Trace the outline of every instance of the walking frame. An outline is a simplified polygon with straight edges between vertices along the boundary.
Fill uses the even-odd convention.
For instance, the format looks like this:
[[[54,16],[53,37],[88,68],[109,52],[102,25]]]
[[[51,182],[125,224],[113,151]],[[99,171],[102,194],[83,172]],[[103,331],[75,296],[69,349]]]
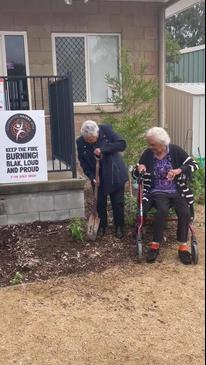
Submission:
[[[145,220],[145,218],[143,212],[143,194],[144,178],[144,174],[139,174],[139,176],[137,180],[138,185],[137,190],[137,210],[135,226],[135,238],[136,250],[137,256],[140,262],[143,258],[143,254],[144,240],[143,233],[144,219],[146,223],[147,222],[150,222],[154,220],[148,216]],[[195,265],[198,263],[199,256],[198,249],[198,244],[192,220],[189,225],[190,240],[190,244],[192,261]],[[177,218],[172,217],[168,217],[166,221],[177,221]]]

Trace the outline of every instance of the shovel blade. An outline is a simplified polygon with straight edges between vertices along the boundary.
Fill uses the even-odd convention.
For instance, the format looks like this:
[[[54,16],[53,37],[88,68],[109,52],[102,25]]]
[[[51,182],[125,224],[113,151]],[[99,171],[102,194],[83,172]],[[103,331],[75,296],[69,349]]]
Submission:
[[[100,222],[100,220],[98,216],[99,215],[91,214],[89,218],[87,233],[87,237],[91,240],[94,241],[96,239],[99,226]]]

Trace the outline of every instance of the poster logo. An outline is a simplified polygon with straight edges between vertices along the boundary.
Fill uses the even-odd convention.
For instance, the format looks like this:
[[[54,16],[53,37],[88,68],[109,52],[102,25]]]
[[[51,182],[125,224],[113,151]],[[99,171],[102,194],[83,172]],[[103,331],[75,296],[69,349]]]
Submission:
[[[11,117],[10,117],[6,123],[5,129],[7,135],[10,140],[16,143],[23,144],[27,143],[32,140],[35,135],[36,131],[36,127],[35,123],[32,118],[25,114],[16,114]]]

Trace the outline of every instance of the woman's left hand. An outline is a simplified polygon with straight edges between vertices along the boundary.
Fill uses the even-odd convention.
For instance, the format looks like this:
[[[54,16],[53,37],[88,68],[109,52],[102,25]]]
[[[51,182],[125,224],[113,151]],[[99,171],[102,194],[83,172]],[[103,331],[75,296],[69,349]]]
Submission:
[[[168,172],[167,179],[169,180],[173,180],[176,176],[181,174],[182,172],[183,171],[179,168],[177,169],[173,169]]]
[[[96,148],[94,151],[95,156],[100,157],[101,155],[101,149],[100,148]]]

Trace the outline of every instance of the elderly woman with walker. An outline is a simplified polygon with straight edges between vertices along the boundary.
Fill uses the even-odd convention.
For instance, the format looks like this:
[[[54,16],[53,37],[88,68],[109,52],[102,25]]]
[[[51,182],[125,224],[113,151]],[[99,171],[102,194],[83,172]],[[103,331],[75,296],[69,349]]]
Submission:
[[[143,178],[143,192],[142,196],[143,212],[144,219],[151,207],[156,207],[156,214],[154,218],[153,235],[153,239],[148,250],[146,260],[151,263],[156,261],[164,236],[164,229],[165,223],[170,207],[174,208],[177,215],[177,231],[178,253],[181,262],[186,265],[191,263],[192,259],[187,242],[190,223],[194,216],[194,211],[193,207],[194,199],[193,194],[188,184],[191,179],[191,174],[198,169],[198,165],[183,149],[176,145],[170,143],[170,138],[168,134],[163,128],[157,127],[153,127],[147,131],[146,136],[149,148],[144,151],[139,162],[133,171],[133,177],[137,179],[140,173]]]

